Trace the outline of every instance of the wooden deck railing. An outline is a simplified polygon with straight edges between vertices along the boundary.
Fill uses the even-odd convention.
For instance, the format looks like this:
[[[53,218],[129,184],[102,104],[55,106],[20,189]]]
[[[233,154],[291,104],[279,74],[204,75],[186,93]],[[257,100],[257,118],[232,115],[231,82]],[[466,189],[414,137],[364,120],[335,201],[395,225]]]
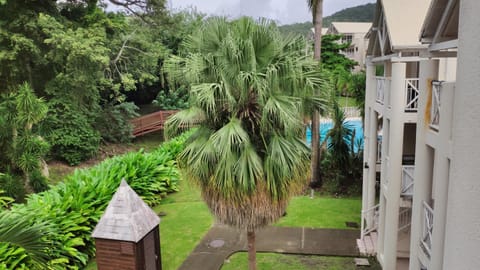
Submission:
[[[130,122],[134,127],[133,136],[135,137],[139,136],[156,131],[164,129],[164,125],[167,118],[179,111],[173,110],[169,110],[167,111],[160,111],[146,115],[130,120]]]

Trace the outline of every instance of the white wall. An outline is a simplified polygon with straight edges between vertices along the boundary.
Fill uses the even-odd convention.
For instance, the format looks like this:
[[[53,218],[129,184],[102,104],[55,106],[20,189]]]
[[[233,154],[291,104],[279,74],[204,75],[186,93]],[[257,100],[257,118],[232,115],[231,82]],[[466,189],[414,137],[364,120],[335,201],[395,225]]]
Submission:
[[[480,89],[479,85],[480,79],[480,17],[477,13],[480,9],[480,0],[460,0],[457,80],[455,92],[452,140],[452,155],[446,224],[444,260],[443,269],[454,269],[458,270],[469,269],[479,269],[480,263],[480,175],[480,143],[478,143],[478,135],[480,135]]]

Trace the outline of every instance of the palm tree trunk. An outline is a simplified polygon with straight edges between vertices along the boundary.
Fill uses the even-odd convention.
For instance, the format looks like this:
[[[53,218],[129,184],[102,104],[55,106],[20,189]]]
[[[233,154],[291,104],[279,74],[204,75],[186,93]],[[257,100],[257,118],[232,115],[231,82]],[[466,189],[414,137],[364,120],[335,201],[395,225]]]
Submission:
[[[256,256],[255,237],[255,231],[253,230],[251,231],[247,231],[247,235],[248,251],[248,260],[249,270],[255,270],[257,269],[256,264]]]
[[[311,172],[312,176],[311,180],[311,184],[318,183],[320,180],[320,170],[319,166],[320,154],[319,140],[320,140],[319,128],[320,122],[319,124],[320,116],[318,110],[314,110],[312,117],[312,147],[311,168]],[[321,34],[322,30],[323,8],[323,0],[312,0],[317,1],[316,5],[311,5],[314,9],[314,16],[313,20],[315,32],[314,35],[314,59],[320,62],[321,60]]]
[[[320,138],[319,129],[319,124],[320,116],[318,110],[313,111],[312,119],[311,132],[312,136],[311,141],[312,139],[311,150],[312,148],[311,165],[311,186],[312,186],[320,181],[320,171],[319,167],[320,151],[319,142]]]

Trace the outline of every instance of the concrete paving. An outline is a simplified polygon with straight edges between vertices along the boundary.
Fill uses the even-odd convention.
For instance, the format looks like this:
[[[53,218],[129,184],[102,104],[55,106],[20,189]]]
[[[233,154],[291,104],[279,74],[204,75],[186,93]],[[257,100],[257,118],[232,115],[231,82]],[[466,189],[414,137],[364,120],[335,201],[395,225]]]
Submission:
[[[299,227],[278,227],[270,226],[256,232],[256,247],[258,252],[268,252],[317,255],[334,256],[358,256],[360,255],[356,245],[356,240],[360,234],[358,230],[324,229],[318,229]],[[247,232],[222,225],[214,225],[180,267],[179,270],[215,270],[220,269],[226,259],[235,252],[247,250],[246,233]]]

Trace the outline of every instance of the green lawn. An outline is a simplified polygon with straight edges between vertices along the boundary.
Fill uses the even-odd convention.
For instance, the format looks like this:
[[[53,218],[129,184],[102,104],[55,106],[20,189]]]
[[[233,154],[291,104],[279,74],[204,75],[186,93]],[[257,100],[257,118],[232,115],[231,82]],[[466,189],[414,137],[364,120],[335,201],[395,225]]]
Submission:
[[[359,269],[380,270],[381,268],[374,260],[370,260],[372,267],[364,268],[356,267],[352,257],[337,257],[315,256],[285,254],[267,253],[257,253],[257,265],[258,269],[293,270],[355,270]],[[243,252],[238,252],[229,257],[221,269],[224,270],[243,270],[248,268],[248,262],[247,253]]]
[[[345,223],[348,221],[360,223],[361,202],[361,198],[335,198],[323,195],[316,194],[313,200],[307,196],[299,196],[292,199],[287,210],[287,215],[275,224],[278,226],[298,226],[320,228],[335,228],[344,229],[348,228]]]
[[[158,213],[163,212],[167,215],[161,218],[160,230],[162,261],[163,270],[174,270],[178,268],[205,235],[212,225],[213,219],[207,207],[201,198],[198,188],[184,180],[181,186],[181,191],[170,195],[164,200],[162,204],[154,208],[154,211]]]
[[[353,107],[357,106],[356,102],[354,98],[348,97],[339,96],[337,100],[341,108],[342,107]]]
[[[169,195],[157,206],[153,208],[156,213],[164,212],[166,216],[161,217],[160,230],[162,261],[163,270],[174,270],[178,268],[200,241],[212,225],[213,219],[208,209],[202,200],[198,188],[187,181],[182,181],[180,185],[180,191]],[[274,225],[279,226],[297,226],[321,228],[346,228],[345,221],[360,222],[361,198],[337,198],[316,194],[313,200],[306,196],[299,196],[292,199],[287,210],[287,215]],[[352,258],[346,258],[311,256],[297,256],[277,254],[259,254],[259,269],[333,269],[356,269],[345,267],[352,264]],[[245,254],[239,253],[233,256],[230,263],[221,269],[246,269],[247,258]],[[91,270],[97,269],[95,261],[93,259],[86,269]],[[304,264],[303,268],[297,268],[297,266]],[[238,265],[237,260],[244,264]]]

